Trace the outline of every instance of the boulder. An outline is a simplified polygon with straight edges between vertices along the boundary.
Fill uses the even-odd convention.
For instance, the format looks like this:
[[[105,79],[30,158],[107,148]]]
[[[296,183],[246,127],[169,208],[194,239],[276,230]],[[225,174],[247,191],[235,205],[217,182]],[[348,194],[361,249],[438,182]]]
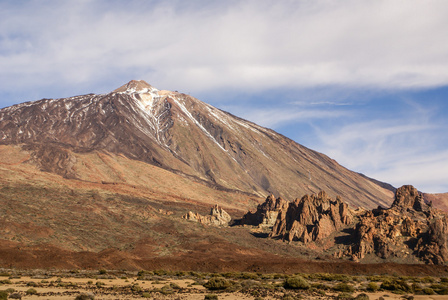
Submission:
[[[258,205],[255,213],[249,212],[244,215],[240,222],[242,224],[265,227],[272,227],[275,223],[279,214],[282,212],[286,212],[289,204],[286,200],[284,200],[280,197],[276,199],[271,193],[266,199],[264,203]]]
[[[185,215],[182,218],[200,223],[205,225],[222,226],[228,226],[228,225],[231,220],[231,216],[221,208],[217,205],[214,205],[211,210],[210,215],[203,216],[198,213],[195,213],[190,211]]]

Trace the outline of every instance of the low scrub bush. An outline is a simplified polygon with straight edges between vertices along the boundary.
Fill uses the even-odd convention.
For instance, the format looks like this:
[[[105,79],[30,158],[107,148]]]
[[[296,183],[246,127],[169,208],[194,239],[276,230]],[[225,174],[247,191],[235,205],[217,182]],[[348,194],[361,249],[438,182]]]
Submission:
[[[448,286],[444,284],[433,284],[429,287],[434,290],[434,292],[440,295],[448,295]]]
[[[284,282],[284,287],[288,289],[309,289],[310,287],[310,285],[307,280],[306,280],[301,276],[296,275],[294,276],[288,277]]]
[[[163,295],[169,295],[174,294],[175,291],[174,290],[170,285],[166,285],[161,288],[160,293]]]
[[[32,288],[28,289],[25,293],[28,295],[35,295],[37,294],[37,290],[33,289],[35,288]]]
[[[320,283],[313,283],[315,284],[311,284],[311,287],[315,290],[319,291],[320,290],[328,290],[331,288],[328,285]]]
[[[369,282],[367,285],[367,288],[366,286],[367,291],[373,292],[377,292],[375,291],[379,290],[379,288],[378,284],[373,282]]]
[[[423,292],[422,293],[423,289],[422,286],[418,283],[413,283],[411,287],[411,288],[413,292],[413,293],[418,294],[422,294]]]
[[[170,285],[171,288],[179,290],[177,289],[181,289],[181,287],[177,284],[173,282],[171,282]]]
[[[388,290],[394,293],[401,294],[407,293],[412,291],[410,286],[404,281],[400,280],[386,280],[381,284],[380,288],[384,290]]]
[[[353,286],[343,282],[336,284],[333,288],[333,290],[341,292],[350,293],[354,292],[354,288]]]
[[[260,276],[258,274],[254,273],[246,272],[242,272],[244,273],[241,273],[238,277],[242,279],[247,279],[258,280]]]
[[[242,280],[244,281],[240,282],[242,288],[245,289],[250,289],[257,288],[261,286],[261,283],[257,281],[253,280]]]
[[[157,270],[153,271],[154,274],[158,276],[164,276],[169,274],[169,272],[165,270]]]
[[[100,287],[105,285],[105,283],[100,281],[98,281],[95,283],[97,287]]]
[[[339,294],[336,299],[341,300],[353,300],[354,298],[350,293],[344,292],[340,294]]]
[[[218,278],[212,278],[206,283],[203,286],[210,290],[223,290],[229,288],[232,284],[231,282],[226,279],[221,277],[216,277]]]
[[[426,287],[427,288],[423,288],[423,293],[426,295],[432,295],[436,294],[432,288]]]
[[[91,293],[81,293],[80,295],[76,296],[75,300],[94,300],[94,295]]]

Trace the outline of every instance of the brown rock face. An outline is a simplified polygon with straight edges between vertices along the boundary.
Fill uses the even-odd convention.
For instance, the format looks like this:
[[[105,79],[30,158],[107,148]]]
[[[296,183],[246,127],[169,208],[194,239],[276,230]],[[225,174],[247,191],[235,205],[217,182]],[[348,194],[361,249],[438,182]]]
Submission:
[[[400,188],[396,191],[395,199],[390,209],[379,209],[367,212],[360,217],[360,221],[356,227],[354,237],[355,241],[348,252],[356,259],[361,259],[372,253],[381,258],[399,257],[406,253],[416,253],[416,256],[427,263],[442,264],[446,262],[448,258],[447,238],[448,230],[447,217],[443,212],[434,210],[429,206],[425,204],[421,195],[414,187],[408,185]]]
[[[417,245],[417,249],[418,255],[426,262],[432,264],[442,264],[448,261],[448,220],[446,215],[442,218],[438,218],[432,222],[426,235],[420,238]]]
[[[423,211],[428,206],[424,202],[422,194],[419,193],[417,189],[410,185],[405,185],[400,188],[396,191],[395,198],[391,208],[412,209],[419,211]]]
[[[322,191],[317,195],[307,195],[290,203],[285,214],[279,214],[270,237],[279,237],[291,241],[301,241],[305,243],[321,240],[330,235],[334,232],[351,223],[353,217],[346,203],[343,203],[339,197],[334,200],[328,197],[326,193]]]
[[[288,207],[288,202],[280,197],[276,199],[271,193],[266,199],[264,203],[258,205],[255,213],[249,212],[244,215],[241,221],[241,224],[244,224],[258,226],[272,227],[275,223],[279,214],[285,214]]]
[[[205,225],[222,226],[227,226],[231,220],[231,216],[221,208],[217,205],[214,205],[211,210],[210,215],[204,216],[201,215],[197,213],[194,213],[190,211],[185,215],[182,217],[185,219],[193,221],[198,222]]]
[[[420,260],[432,264],[445,264],[448,260],[448,217],[444,212],[437,210],[426,204],[418,190],[407,184],[396,191],[395,200],[389,209],[380,208],[358,213],[359,222],[353,225],[354,213],[338,196],[335,200],[322,191],[318,194],[306,195],[289,203],[280,198],[276,199],[271,194],[264,203],[259,205],[255,213],[247,213],[244,217],[245,224],[259,225],[268,223],[270,213],[276,213],[277,217],[269,236],[283,239],[290,242],[297,241],[304,243],[319,241],[321,246],[335,245],[337,250],[332,254],[336,257],[348,257],[354,260],[376,261],[380,258],[398,262],[415,263]]]

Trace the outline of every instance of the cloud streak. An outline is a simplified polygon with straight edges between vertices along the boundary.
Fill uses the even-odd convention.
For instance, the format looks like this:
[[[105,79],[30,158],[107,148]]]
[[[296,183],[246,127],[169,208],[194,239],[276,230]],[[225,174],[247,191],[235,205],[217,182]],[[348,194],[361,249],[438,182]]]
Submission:
[[[142,77],[164,88],[188,89],[194,92],[206,90],[231,88],[248,89],[296,88],[329,85],[339,85],[398,88],[438,86],[448,83],[448,41],[446,37],[448,5],[445,1],[259,1],[228,1],[224,2],[193,1],[189,4],[177,1],[128,1],[126,6],[120,1],[30,1],[20,5],[8,1],[0,3],[1,19],[0,77],[2,89],[17,88],[25,83],[36,86],[73,83],[81,84],[107,77],[118,78],[117,73]]]
[[[348,124],[334,129],[329,128],[315,127],[316,138],[314,147],[326,154],[337,159],[339,163],[349,168],[366,174],[372,177],[392,184],[398,187],[404,184],[414,184],[421,190],[429,192],[446,192],[448,179],[448,152],[446,148],[447,138],[441,138],[448,125],[446,120],[437,118],[433,109],[422,107],[413,102],[401,102],[403,111],[391,117],[383,117],[379,116],[373,120],[350,120]]]

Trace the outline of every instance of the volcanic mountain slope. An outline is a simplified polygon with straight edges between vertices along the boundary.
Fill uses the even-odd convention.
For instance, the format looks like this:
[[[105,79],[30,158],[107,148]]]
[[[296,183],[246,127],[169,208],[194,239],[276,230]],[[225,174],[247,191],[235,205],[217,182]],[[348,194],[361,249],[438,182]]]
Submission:
[[[438,193],[432,194],[424,193],[423,196],[424,200],[429,203],[432,203],[433,206],[443,210],[448,211],[448,193]]]
[[[275,132],[229,114],[182,93],[158,90],[143,81],[132,81],[110,93],[99,95],[92,94],[60,99],[44,99],[39,101],[23,103],[0,110],[0,145],[18,145],[31,153],[31,161],[39,165],[40,169],[74,179],[86,179],[81,171],[83,164],[75,153],[91,153],[95,151],[120,155],[157,166],[221,190],[233,190],[265,197],[269,192],[291,198],[297,195],[325,190],[332,196],[341,195],[351,206],[375,207],[379,205],[388,206],[393,198],[392,187],[383,185],[341,166],[323,154],[310,150]],[[126,179],[117,175],[112,181],[123,184]]]

